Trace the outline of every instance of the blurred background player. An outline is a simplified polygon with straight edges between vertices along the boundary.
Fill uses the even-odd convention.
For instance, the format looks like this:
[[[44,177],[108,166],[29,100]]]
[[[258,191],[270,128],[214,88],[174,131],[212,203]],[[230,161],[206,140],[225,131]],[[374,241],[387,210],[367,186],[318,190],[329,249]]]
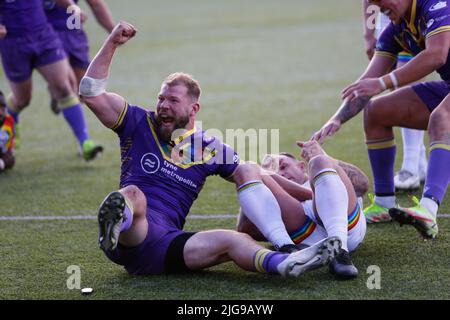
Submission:
[[[312,137],[322,143],[338,131],[342,125],[364,109],[364,128],[369,157],[374,178],[375,200],[379,207],[378,215],[384,215],[388,212],[392,218],[400,223],[414,226],[424,238],[434,238],[438,235],[437,214],[440,204],[443,200],[450,181],[450,62],[449,56],[450,46],[450,7],[446,1],[434,0],[372,0],[392,22],[382,33],[378,40],[375,54],[366,70],[355,83],[351,84],[342,91],[343,103],[334,115]],[[393,126],[428,130],[430,143],[430,155],[427,168],[427,175],[421,201],[416,200],[416,206],[409,208],[399,208],[396,204],[394,180],[394,169],[396,150]],[[413,58],[402,67],[392,71],[398,54],[405,49],[413,53]],[[412,84],[435,71],[439,73],[442,80]],[[390,89],[397,89],[390,93],[371,100],[372,97]]]
[[[7,98],[9,113],[15,120],[17,132],[18,115],[30,103],[32,91],[32,72],[36,68],[47,82],[50,89],[58,102],[58,106],[62,111],[65,119],[70,126],[79,144],[83,158],[87,161],[93,159],[104,149],[90,140],[85,118],[77,94],[73,91],[69,78],[69,65],[60,41],[52,27],[48,24],[43,5],[42,0],[0,0],[0,24],[5,30],[3,38],[0,42],[0,52],[4,70],[9,82],[12,93]]]
[[[78,86],[88,67],[90,62],[89,55],[89,41],[86,33],[82,27],[87,17],[78,6],[78,0],[62,0],[58,1],[52,0],[45,0],[44,6],[48,21],[52,26],[58,35],[69,60],[70,66],[70,74],[71,84],[74,92],[78,92]],[[104,0],[86,0],[94,15],[98,23],[110,34],[115,25],[112,15]],[[74,12],[80,12],[80,23],[79,28],[67,24]],[[60,111],[56,100],[52,98],[51,108],[57,115]]]
[[[15,158],[13,154],[14,146],[14,130],[15,132],[14,120],[7,112],[6,100],[2,91],[0,89],[0,172],[13,167],[15,163]]]
[[[272,192],[280,205],[284,224],[295,244],[299,247],[309,246],[329,236],[338,236],[342,243],[342,249],[330,265],[330,271],[339,278],[355,278],[358,274],[358,270],[353,264],[349,253],[356,250],[363,240],[366,232],[366,222],[359,203],[369,187],[369,180],[361,170],[350,164],[336,160],[327,155],[315,140],[305,143],[300,143],[302,150],[302,155],[308,163],[298,160],[292,155],[285,153],[277,155],[267,155],[262,162],[262,168],[269,173],[263,175],[263,181]],[[238,220],[237,230],[251,235],[255,240],[264,241],[265,239],[251,221],[245,217],[245,211],[241,210]]]
[[[236,184],[241,205],[246,207],[248,212],[257,211],[261,215],[278,216],[283,229],[280,209],[274,196],[260,180],[259,169],[249,164],[240,164],[239,158],[233,150],[213,137],[207,138],[202,130],[195,128],[196,116],[200,109],[199,99],[202,92],[197,81],[187,74],[177,73],[168,76],[162,84],[157,100],[156,111],[152,111],[136,106],[131,106],[118,94],[105,91],[113,56],[117,49],[135,36],[137,30],[127,22],[119,22],[94,58],[80,84],[80,94],[103,125],[113,130],[120,138],[122,169],[120,180],[121,189],[109,194],[101,204],[98,215],[100,247],[111,261],[123,266],[130,274],[143,275],[192,271],[206,268],[232,260],[240,267],[249,271],[295,276],[329,262],[340,248],[339,238],[328,237],[306,249],[291,254],[267,250],[245,234],[230,230],[213,230],[190,233],[183,231],[184,223],[193,203],[198,196],[208,176],[217,175]]]
[[[427,163],[426,154],[426,149],[423,141],[424,137],[424,131],[415,129],[401,128],[403,143],[403,159],[400,171],[395,174],[394,179],[394,184],[396,189],[405,190],[410,190],[419,188],[420,184],[425,181]],[[364,30],[364,37],[366,48],[366,53],[370,61],[375,53],[377,39],[385,28],[390,24],[389,18],[385,15],[379,12],[379,7],[374,5],[370,5],[368,0],[362,0],[363,4]],[[403,51],[398,54],[396,67],[399,68],[412,59],[412,53]],[[372,220],[369,213],[377,210],[375,202],[370,207],[365,209],[365,213],[368,213],[367,218],[368,223],[391,221],[388,215],[385,220]]]

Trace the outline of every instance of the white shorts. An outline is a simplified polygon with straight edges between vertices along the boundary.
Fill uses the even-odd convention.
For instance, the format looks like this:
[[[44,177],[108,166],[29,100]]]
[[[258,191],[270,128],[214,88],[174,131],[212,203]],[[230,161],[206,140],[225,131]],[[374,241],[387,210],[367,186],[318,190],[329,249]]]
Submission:
[[[314,231],[306,238],[300,243],[305,245],[309,246],[327,237],[327,233],[324,227],[319,224],[313,210],[313,200],[308,200],[301,203],[305,213],[316,225]],[[359,245],[363,242],[367,229],[365,217],[359,204],[358,205],[359,213],[359,217],[358,221],[352,228],[348,233],[348,238],[347,242],[348,248],[350,252],[356,250]]]

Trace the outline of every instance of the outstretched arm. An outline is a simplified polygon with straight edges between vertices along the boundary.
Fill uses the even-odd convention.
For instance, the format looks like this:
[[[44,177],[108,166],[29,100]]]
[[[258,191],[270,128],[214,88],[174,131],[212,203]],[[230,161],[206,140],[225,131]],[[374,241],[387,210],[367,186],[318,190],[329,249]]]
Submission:
[[[99,24],[109,33],[111,33],[114,27],[114,22],[113,17],[105,1],[101,0],[87,0],[87,1]]]
[[[366,95],[362,92],[356,92],[356,95],[351,97],[348,96],[349,89],[352,89],[355,84],[353,84],[343,90],[343,96],[344,100],[337,112],[330,118],[320,130],[313,134],[311,139],[318,141],[321,145],[328,137],[332,136],[340,129],[341,125],[354,117],[369,104],[371,96]],[[395,62],[391,57],[375,55],[364,73],[356,83],[358,83],[362,80],[370,81],[370,84],[380,89],[381,85],[377,78],[388,73],[391,69]]]
[[[114,93],[106,92],[106,84],[112,60],[117,48],[135,36],[136,30],[131,24],[121,21],[113,30],[89,66],[87,71],[80,83],[80,94],[87,105],[104,125],[109,128],[113,127],[116,123],[120,114],[125,106],[125,99],[119,95]]]

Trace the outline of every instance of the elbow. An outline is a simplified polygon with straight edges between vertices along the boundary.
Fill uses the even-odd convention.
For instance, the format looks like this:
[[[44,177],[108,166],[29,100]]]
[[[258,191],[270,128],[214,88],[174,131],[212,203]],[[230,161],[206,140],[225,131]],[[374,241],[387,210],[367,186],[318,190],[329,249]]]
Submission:
[[[434,69],[438,69],[442,67],[446,64],[448,57],[448,51],[446,50],[444,51],[440,50],[440,51],[433,53],[432,57],[430,60],[433,65]]]

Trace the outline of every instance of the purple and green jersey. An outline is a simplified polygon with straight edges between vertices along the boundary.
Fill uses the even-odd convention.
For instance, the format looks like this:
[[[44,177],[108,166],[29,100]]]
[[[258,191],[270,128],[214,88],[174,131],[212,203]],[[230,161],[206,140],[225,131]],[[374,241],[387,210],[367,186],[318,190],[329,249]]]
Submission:
[[[403,18],[399,24],[390,23],[381,34],[378,40],[376,48],[376,54],[390,56],[395,59],[400,52],[405,51],[410,53],[415,56],[424,50],[426,39],[442,32],[450,31],[450,5],[447,0],[413,0],[410,20]],[[443,80],[450,81],[450,54],[446,64],[437,70]]]
[[[207,177],[213,175],[219,175],[224,178],[230,177],[238,166],[239,158],[235,152],[227,145],[222,143],[213,137],[206,137],[203,131],[194,129],[183,134],[173,143],[167,144],[159,138],[155,127],[154,112],[147,111],[139,107],[127,105],[124,109],[117,124],[112,128],[120,136],[121,156],[122,160],[120,186],[135,185],[146,195],[148,208],[152,215],[157,215],[160,222],[172,228],[182,229],[187,215],[194,201],[202,189]]]

